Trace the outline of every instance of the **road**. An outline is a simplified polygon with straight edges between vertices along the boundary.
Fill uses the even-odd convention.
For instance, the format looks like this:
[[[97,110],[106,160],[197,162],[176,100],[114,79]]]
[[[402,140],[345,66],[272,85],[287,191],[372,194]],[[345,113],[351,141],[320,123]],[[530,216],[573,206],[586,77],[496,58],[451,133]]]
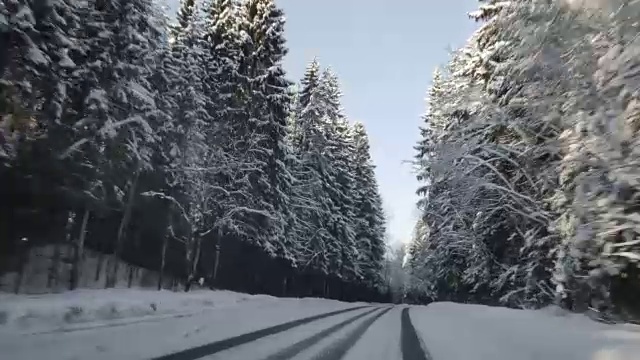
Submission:
[[[189,360],[202,359],[247,360],[251,359],[260,360],[338,360],[383,359],[428,360],[427,355],[423,350],[408,313],[408,308],[380,307],[366,306],[346,311],[342,310],[293,321],[253,332],[154,358],[153,360]],[[397,334],[393,337],[394,329]]]
[[[158,302],[168,311],[142,316],[124,312],[124,317],[112,318],[112,308],[85,303],[77,309],[69,302],[63,307],[26,306],[29,310],[5,307],[5,324],[0,323],[0,359],[17,360],[47,359],[56,360],[193,360],[198,359],[221,360],[539,360],[637,360],[640,353],[640,327],[628,324],[610,325],[594,322],[583,315],[566,313],[552,307],[534,311],[451,303],[433,303],[426,306],[389,305],[360,303],[352,304],[320,299],[281,299],[270,297],[235,297],[235,301],[223,301],[220,293],[207,294],[214,306],[198,307],[196,302],[187,307],[169,307],[173,302]],[[92,321],[59,323],[60,315],[68,313],[70,309],[92,315]],[[125,301],[119,308],[123,311],[137,308],[123,306],[130,303]],[[37,325],[20,326],[21,322],[32,323],[35,317]],[[170,308],[181,312],[169,313]]]
[[[313,314],[306,314],[289,309],[286,317],[281,317],[283,312],[273,307],[240,308],[137,322],[113,324],[92,328],[81,327],[76,329],[23,335],[20,339],[11,340],[5,337],[0,343],[1,352],[9,359],[21,360],[45,357],[49,359],[117,359],[184,360],[206,359],[213,360],[374,360],[431,360],[414,329],[407,306],[361,305]]]

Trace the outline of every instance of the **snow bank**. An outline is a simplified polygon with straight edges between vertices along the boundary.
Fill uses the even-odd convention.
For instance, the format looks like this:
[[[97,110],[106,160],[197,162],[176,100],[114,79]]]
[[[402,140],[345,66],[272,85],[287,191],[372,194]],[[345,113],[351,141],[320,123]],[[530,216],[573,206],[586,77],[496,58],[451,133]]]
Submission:
[[[191,293],[178,293],[123,289],[119,290],[87,290],[59,295],[19,296],[10,301],[11,306],[5,301],[12,296],[0,296],[0,307],[13,311],[10,326],[0,326],[0,359],[25,360],[53,358],[59,360],[75,360],[79,359],[108,360],[118,359],[143,360],[202,345],[306,317],[357,306],[362,303],[345,303],[332,300],[309,298],[300,299],[288,298],[277,298],[261,295],[255,296],[224,291],[199,291]],[[61,314],[74,304],[82,307],[84,314],[99,314],[97,310],[109,302],[119,304],[122,313],[137,314],[132,317],[115,320],[102,319],[100,315],[93,315],[94,321],[89,323],[67,324]],[[17,319],[29,309],[41,316],[27,329],[22,329]],[[148,313],[147,307],[152,301],[158,307],[153,315],[136,316],[139,312]],[[332,317],[330,321],[340,321],[355,315],[351,312]],[[34,327],[43,329],[52,324],[63,327],[34,332]],[[184,315],[176,314],[182,310],[192,312]],[[265,356],[261,347],[258,359]]]
[[[608,325],[595,322],[582,315],[566,313],[552,307],[536,311],[528,310],[517,310],[477,305],[467,305],[442,302],[432,304],[426,307],[413,307],[410,311],[412,321],[428,350],[435,360],[458,360],[463,359],[486,360],[532,360],[537,359],[560,360],[640,360],[640,326],[630,325]]]
[[[105,321],[126,320],[139,320],[143,318],[162,316],[179,316],[209,309],[232,306],[249,301],[272,301],[276,298],[264,295],[255,296],[227,291],[218,291],[200,290],[187,293],[182,292],[160,291],[140,289],[116,289],[94,290],[86,289],[57,294],[27,295],[0,294],[0,328],[12,328],[16,330],[43,331],[62,328],[69,329],[81,325],[86,328],[91,322],[98,322],[97,327]]]

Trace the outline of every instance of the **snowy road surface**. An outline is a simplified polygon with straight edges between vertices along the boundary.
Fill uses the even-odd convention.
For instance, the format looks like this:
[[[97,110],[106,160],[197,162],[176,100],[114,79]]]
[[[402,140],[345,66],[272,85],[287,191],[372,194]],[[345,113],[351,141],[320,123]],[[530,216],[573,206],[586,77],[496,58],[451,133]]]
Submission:
[[[351,304],[319,299],[281,299],[265,296],[252,296],[226,292],[204,292],[183,298],[170,294],[158,294],[153,302],[158,314],[120,318],[99,318],[105,305],[124,313],[131,308],[140,310],[152,293],[105,293],[101,305],[78,300],[66,308],[51,304],[64,304],[63,300],[52,301],[53,295],[34,299],[26,297],[21,301],[0,303],[0,314],[4,313],[4,325],[0,325],[0,359],[20,360],[35,359],[119,359],[174,360],[208,359],[213,360],[395,360],[640,360],[640,327],[625,325],[612,326],[596,323],[580,315],[560,314],[551,310],[529,311],[447,303],[437,303],[426,306],[396,306],[381,304]],[[83,321],[52,322],[56,318],[70,320],[69,316],[57,317],[52,313],[62,309],[73,314],[86,314]],[[171,313],[171,306],[178,307],[180,311]],[[41,319],[47,320],[44,328]]]

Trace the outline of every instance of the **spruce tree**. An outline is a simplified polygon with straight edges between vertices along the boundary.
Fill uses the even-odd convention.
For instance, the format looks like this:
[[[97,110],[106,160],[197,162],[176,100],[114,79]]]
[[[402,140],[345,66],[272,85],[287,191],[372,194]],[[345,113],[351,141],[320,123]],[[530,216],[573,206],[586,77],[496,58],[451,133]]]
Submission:
[[[293,189],[295,196],[296,206],[303,228],[298,231],[300,238],[305,242],[301,244],[301,259],[303,268],[311,268],[324,274],[329,274],[329,256],[330,252],[337,256],[336,245],[327,229],[331,216],[332,207],[326,190],[327,182],[326,171],[329,164],[323,153],[327,141],[323,116],[325,105],[322,100],[319,85],[321,72],[318,63],[315,59],[307,67],[301,86],[299,100],[295,112],[293,141],[296,157],[295,176],[298,184]]]
[[[244,109],[246,120],[246,142],[249,146],[247,152],[255,170],[247,175],[253,185],[249,192],[255,207],[264,212],[266,216],[255,213],[249,216],[265,216],[264,220],[258,221],[260,228],[252,230],[253,236],[260,244],[267,252],[292,261],[294,256],[288,252],[291,245],[284,232],[285,222],[290,216],[288,212],[290,177],[285,170],[285,141],[287,121],[291,99],[288,90],[290,83],[286,80],[282,62],[287,52],[284,35],[284,15],[272,0],[250,0],[243,4],[243,29],[247,35],[244,45],[240,71],[245,86]]]
[[[323,110],[323,116],[325,136],[327,140],[324,150],[325,157],[327,164],[325,171],[324,185],[331,204],[331,221],[328,229],[335,242],[337,254],[333,256],[333,272],[339,276],[354,280],[361,274],[357,263],[358,253],[354,231],[355,223],[355,210],[353,201],[354,185],[351,157],[354,150],[348,123],[343,113],[340,101],[342,96],[337,76],[328,68],[322,74],[319,84],[319,96],[324,103]]]
[[[354,199],[355,211],[355,233],[361,271],[365,281],[370,285],[374,286],[381,285],[381,273],[385,251],[385,237],[386,233],[384,213],[382,206],[382,200],[375,175],[375,167],[371,158],[369,142],[365,127],[362,123],[358,122],[352,127],[354,146],[354,150],[351,159],[353,166],[355,185]]]

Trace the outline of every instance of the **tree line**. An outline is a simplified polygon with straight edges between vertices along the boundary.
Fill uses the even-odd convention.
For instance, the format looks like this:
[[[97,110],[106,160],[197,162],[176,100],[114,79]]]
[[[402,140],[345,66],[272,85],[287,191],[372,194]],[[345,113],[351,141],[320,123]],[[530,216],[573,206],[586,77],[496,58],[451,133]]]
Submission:
[[[188,285],[201,278],[211,287],[277,295],[320,296],[349,300],[386,300],[387,293],[382,276],[385,248],[385,220],[365,128],[361,123],[350,124],[342,109],[340,84],[334,72],[313,60],[298,87],[288,79],[281,63],[287,53],[283,13],[272,0],[181,0],[175,21],[170,21],[152,0],[16,0],[0,3],[0,135],[0,244],[4,259],[0,271],[20,271],[27,249],[40,245],[71,246],[73,255],[66,259],[73,269],[69,288],[76,289],[85,247],[160,273],[159,288],[164,276],[177,277]],[[105,287],[115,286],[118,261],[108,264]]]
[[[586,2],[532,0],[486,1],[470,17],[482,24],[463,48],[453,52],[447,65],[434,72],[415,160],[416,170],[420,181],[421,213],[410,248],[408,297],[415,302],[445,300],[517,307],[539,307],[555,303],[578,312],[590,308],[628,318],[640,316],[640,273],[637,265],[640,258],[639,196],[640,86],[637,27],[640,5],[634,1]]]

